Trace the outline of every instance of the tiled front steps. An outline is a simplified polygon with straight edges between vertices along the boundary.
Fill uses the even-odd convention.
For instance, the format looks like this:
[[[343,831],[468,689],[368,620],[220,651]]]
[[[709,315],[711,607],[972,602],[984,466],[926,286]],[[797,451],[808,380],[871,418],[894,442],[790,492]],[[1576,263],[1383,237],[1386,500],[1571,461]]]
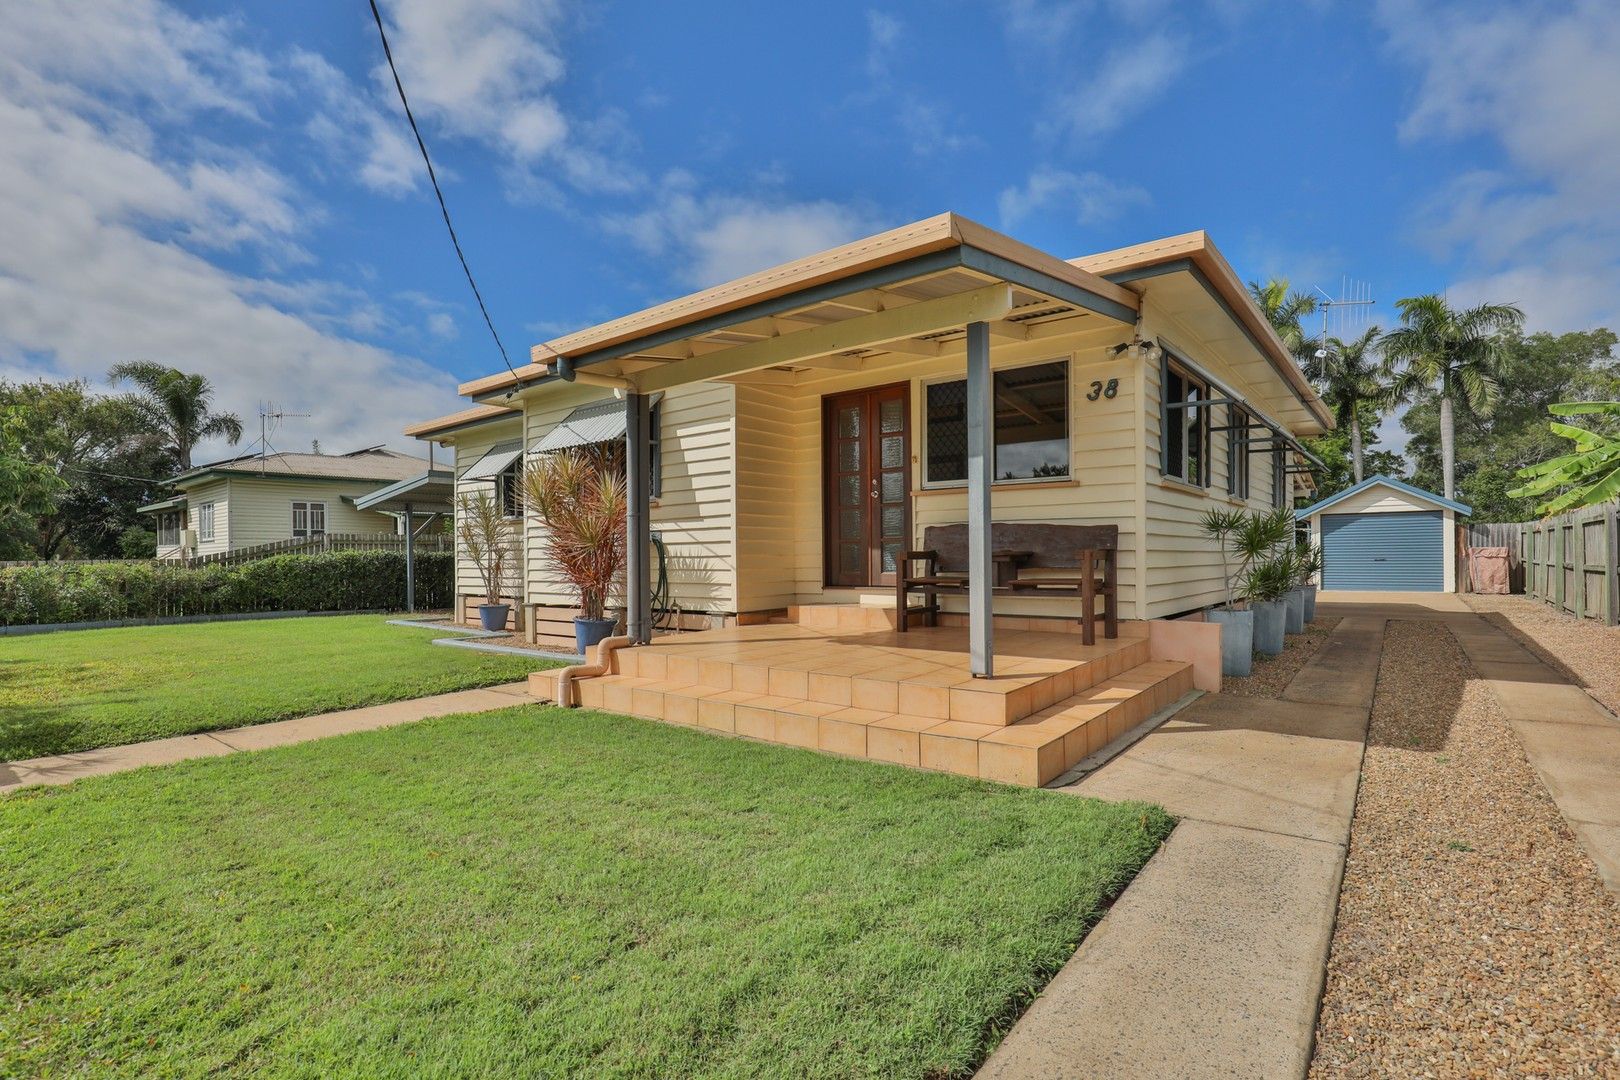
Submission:
[[[1180,661],[1150,661],[1134,665],[1009,723],[989,724],[718,686],[671,676],[612,675],[578,682],[580,705],[761,740],[1028,786],[1045,784],[1193,689],[1191,665]]]

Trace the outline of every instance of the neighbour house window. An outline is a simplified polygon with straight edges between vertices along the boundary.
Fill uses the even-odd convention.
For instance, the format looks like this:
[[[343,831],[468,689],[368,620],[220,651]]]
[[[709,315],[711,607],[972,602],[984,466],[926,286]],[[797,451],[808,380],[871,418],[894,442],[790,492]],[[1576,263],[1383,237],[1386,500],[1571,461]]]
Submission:
[[[1248,500],[1250,493],[1250,447],[1247,442],[1259,429],[1253,426],[1253,419],[1247,411],[1235,406],[1229,409],[1227,438],[1228,458],[1228,493],[1242,500]]]
[[[322,502],[294,501],[292,505],[292,537],[297,538],[320,536],[326,534],[326,504]]]
[[[994,425],[992,477],[997,481],[1008,481],[1063,478],[1069,476],[1069,363],[1062,360],[993,371],[992,378]],[[926,484],[962,483],[967,479],[968,447],[965,379],[927,384],[925,398]]]
[[[158,542],[158,547],[173,547],[179,543],[180,515],[175,512],[164,512],[159,515]]]
[[[215,503],[203,503],[198,506],[198,541],[213,541],[215,537]]]
[[[1171,363],[1167,367],[1162,393],[1161,420],[1162,448],[1161,474],[1198,486],[1209,486],[1210,407],[1206,404],[1211,398],[1206,381]]]

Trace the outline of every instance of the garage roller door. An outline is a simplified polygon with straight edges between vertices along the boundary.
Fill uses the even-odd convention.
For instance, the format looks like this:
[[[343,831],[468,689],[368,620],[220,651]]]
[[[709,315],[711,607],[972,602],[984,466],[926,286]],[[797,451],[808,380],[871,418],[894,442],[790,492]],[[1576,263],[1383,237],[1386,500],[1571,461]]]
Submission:
[[[1444,586],[1444,530],[1441,512],[1434,511],[1374,514],[1327,514],[1322,516],[1323,584],[1328,590],[1442,591]]]

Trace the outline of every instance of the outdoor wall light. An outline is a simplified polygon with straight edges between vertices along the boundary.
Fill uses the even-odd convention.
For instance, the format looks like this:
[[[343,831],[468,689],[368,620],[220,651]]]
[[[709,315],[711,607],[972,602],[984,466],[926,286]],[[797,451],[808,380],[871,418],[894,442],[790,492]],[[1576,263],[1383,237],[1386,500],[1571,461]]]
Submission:
[[[1157,363],[1163,355],[1163,349],[1154,341],[1146,341],[1136,338],[1129,342],[1121,343],[1110,348],[1108,352],[1115,357],[1120,356],[1129,350],[1134,350],[1138,358],[1149,363]]]

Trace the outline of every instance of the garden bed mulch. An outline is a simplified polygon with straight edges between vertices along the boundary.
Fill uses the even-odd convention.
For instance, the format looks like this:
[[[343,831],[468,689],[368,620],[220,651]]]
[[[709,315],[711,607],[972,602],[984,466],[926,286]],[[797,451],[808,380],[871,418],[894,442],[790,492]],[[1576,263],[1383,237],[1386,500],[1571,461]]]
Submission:
[[[1531,648],[1545,662],[1573,682],[1584,687],[1610,711],[1620,714],[1620,630],[1595,621],[1575,618],[1530,597],[1465,594],[1463,598],[1472,609]]]
[[[1518,740],[1449,632],[1434,623],[1392,622],[1388,627],[1318,1029],[1311,1077],[1620,1076],[1620,906],[1608,892],[1525,758]]]

